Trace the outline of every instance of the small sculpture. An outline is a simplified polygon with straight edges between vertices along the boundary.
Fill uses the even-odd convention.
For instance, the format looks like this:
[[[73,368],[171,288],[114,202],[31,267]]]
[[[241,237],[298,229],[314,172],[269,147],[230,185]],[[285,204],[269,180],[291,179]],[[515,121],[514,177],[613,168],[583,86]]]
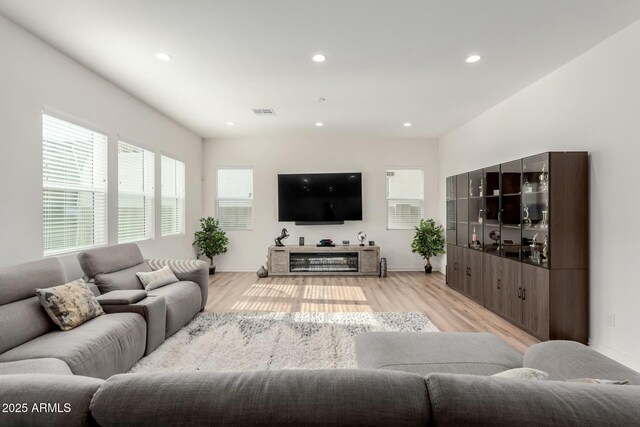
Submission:
[[[544,259],[548,259],[549,254],[548,247],[548,237],[546,234],[544,240],[542,254],[544,258]]]
[[[523,219],[525,227],[531,227],[532,223],[532,222],[530,218],[529,207],[525,204],[523,208]]]
[[[281,232],[281,235],[275,238],[274,241],[276,246],[281,247],[285,245],[281,241],[289,237],[289,234],[286,228],[283,228]]]
[[[360,242],[359,246],[364,246],[364,243],[367,238],[367,234],[365,232],[361,231],[360,231],[357,236],[357,240]]]
[[[532,239],[530,245],[531,249],[531,253],[530,258],[532,262],[539,264],[541,261],[539,248],[537,242],[538,234],[536,233]]]

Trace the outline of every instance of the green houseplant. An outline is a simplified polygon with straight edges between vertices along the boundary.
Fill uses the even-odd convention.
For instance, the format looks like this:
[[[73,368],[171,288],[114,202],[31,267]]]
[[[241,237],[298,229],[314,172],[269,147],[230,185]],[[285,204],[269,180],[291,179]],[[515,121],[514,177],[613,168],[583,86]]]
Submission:
[[[430,262],[430,258],[439,254],[445,254],[444,246],[445,244],[443,228],[441,225],[436,226],[434,219],[421,219],[419,225],[415,227],[416,234],[411,245],[412,252],[420,254],[426,261],[425,268],[425,273],[429,275],[432,271],[432,266]]]
[[[224,231],[220,228],[218,220],[212,217],[200,218],[200,223],[201,229],[195,232],[195,240],[193,244],[198,250],[198,257],[205,255],[210,261],[209,274],[215,274],[215,266],[212,259],[216,256],[227,252],[229,239]]]

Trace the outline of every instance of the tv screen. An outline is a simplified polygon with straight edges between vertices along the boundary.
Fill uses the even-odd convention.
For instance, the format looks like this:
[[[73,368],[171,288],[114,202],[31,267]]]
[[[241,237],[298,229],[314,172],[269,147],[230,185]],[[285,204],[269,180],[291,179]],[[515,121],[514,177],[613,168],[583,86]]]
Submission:
[[[322,174],[278,174],[278,205],[279,221],[294,221],[300,224],[316,224],[341,223],[348,221],[362,220],[362,196],[361,173],[326,173]]]

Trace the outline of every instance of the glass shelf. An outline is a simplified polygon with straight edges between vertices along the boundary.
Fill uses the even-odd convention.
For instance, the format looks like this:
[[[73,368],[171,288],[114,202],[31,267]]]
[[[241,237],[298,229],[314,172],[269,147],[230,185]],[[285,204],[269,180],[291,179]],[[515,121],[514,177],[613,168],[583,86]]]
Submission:
[[[545,268],[549,268],[550,241],[548,236],[549,230],[550,207],[549,188],[550,179],[549,168],[549,157],[548,153],[529,157],[522,160],[522,190],[523,194],[522,209],[522,219],[523,223],[522,236],[522,261],[529,264]]]

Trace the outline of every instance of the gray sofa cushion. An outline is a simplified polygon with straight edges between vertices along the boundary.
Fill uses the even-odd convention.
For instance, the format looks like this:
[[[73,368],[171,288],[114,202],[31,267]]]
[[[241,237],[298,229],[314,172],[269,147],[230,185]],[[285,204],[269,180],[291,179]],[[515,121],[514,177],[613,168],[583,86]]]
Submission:
[[[571,341],[548,341],[531,346],[524,355],[524,366],[541,370],[547,372],[550,380],[560,380],[584,378],[591,378],[615,380],[629,380],[632,385],[640,385],[640,373],[633,370],[599,353],[580,343]]]
[[[166,331],[165,336],[168,337],[172,335],[176,332],[192,319],[200,311],[201,303],[201,294],[199,286],[192,282],[182,281],[155,289],[149,292],[149,296],[163,296],[166,301]]]
[[[75,375],[81,375],[99,378],[107,378],[112,375],[127,371],[144,353],[146,337],[146,325],[143,317],[138,314],[129,313],[105,314],[69,331],[54,331],[34,339],[0,355],[0,362],[39,358],[53,357],[65,361]]]
[[[352,370],[297,371],[293,370],[229,373],[187,373],[152,375],[119,375],[108,379],[95,395],[91,404],[91,414],[101,426],[171,425],[176,426],[197,425],[252,426],[306,426],[328,425],[423,426],[428,425],[430,414],[424,379],[419,376],[399,372]]]
[[[0,305],[6,304],[35,296],[35,289],[60,285],[66,283],[65,274],[61,264],[56,258],[49,258],[41,260],[18,265],[0,268]]]
[[[488,333],[422,333],[400,332],[374,332],[362,334],[356,337],[356,355],[358,369],[383,369],[404,371],[424,375],[435,372],[483,375],[490,375],[510,369],[522,367],[522,355],[495,335]]]
[[[187,259],[149,259],[148,262],[152,269],[156,270],[166,266],[170,268],[179,280],[184,281],[190,281],[196,283],[200,287],[201,295],[201,309],[203,309],[207,303],[208,299],[209,273],[209,267],[207,263],[201,260]]]
[[[56,327],[50,318],[44,310],[34,292],[34,297],[0,306],[0,354],[49,332]]]
[[[139,272],[148,272],[152,271],[150,266],[145,262],[117,271],[108,273],[100,273],[95,276],[94,280],[99,289],[102,294],[120,290],[144,290],[142,285],[136,274]]]
[[[0,375],[17,374],[37,374],[60,375],[72,375],[73,373],[67,364],[63,360],[52,358],[41,358],[39,359],[31,359],[9,362],[0,363]]]
[[[93,278],[97,275],[110,273],[126,269],[144,262],[141,251],[135,243],[130,243],[86,250],[78,254],[77,258],[83,271],[89,278]]]
[[[619,426],[636,424],[640,418],[640,387],[626,386],[591,385],[551,381],[534,381],[466,375],[432,374],[427,377],[426,381],[434,425],[439,426],[481,425],[558,426]]]
[[[0,424],[8,426],[82,426],[96,424],[89,413],[89,405],[94,394],[103,382],[97,379],[79,376],[70,376],[31,374],[25,375],[6,375],[0,376],[0,402],[7,403],[25,403],[28,408],[28,412],[8,412],[0,414]],[[51,408],[59,407],[60,411],[53,412],[32,410],[35,404],[38,409],[41,404],[58,405]],[[65,412],[65,404],[68,404],[69,412]]]
[[[103,307],[106,313],[137,313],[144,317],[147,326],[146,337],[145,356],[151,353],[161,344],[165,341],[166,327],[166,303],[164,297],[160,296],[151,296],[131,304],[110,304]]]

